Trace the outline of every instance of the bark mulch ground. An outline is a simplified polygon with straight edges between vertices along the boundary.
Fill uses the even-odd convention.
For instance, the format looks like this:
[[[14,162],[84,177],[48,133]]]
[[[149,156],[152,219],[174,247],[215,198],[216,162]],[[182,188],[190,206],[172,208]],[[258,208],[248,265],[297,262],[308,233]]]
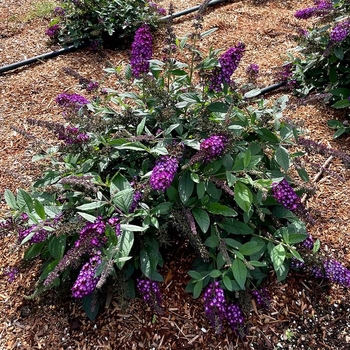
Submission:
[[[277,283],[272,273],[266,284],[271,294],[269,309],[259,309],[247,296],[244,308],[246,319],[246,337],[242,339],[229,329],[218,335],[213,332],[204,316],[201,300],[194,300],[184,290],[188,277],[192,255],[190,248],[178,241],[171,247],[162,273],[166,281],[161,285],[164,313],[156,318],[140,299],[121,302],[119,293],[112,294],[94,323],[88,320],[79,301],[72,300],[69,292],[58,295],[54,290],[38,299],[28,300],[23,297],[32,293],[41,268],[37,261],[22,262],[24,248],[18,246],[16,236],[3,236],[0,241],[1,260],[0,267],[0,349],[246,349],[350,349],[350,312],[349,291],[321,280],[316,280],[300,273],[292,273],[283,283]],[[27,140],[18,130],[30,131],[44,148],[56,142],[53,136],[29,125],[26,118],[60,121],[60,111],[53,101],[58,93],[64,92],[84,94],[74,78],[64,73],[62,67],[72,68],[87,78],[102,81],[105,68],[125,64],[129,57],[129,49],[95,52],[85,48],[77,51],[0,75],[0,217],[5,217],[9,212],[4,202],[3,193],[5,189],[27,188],[42,169],[30,160],[35,153],[32,140]],[[274,73],[286,59],[286,51],[296,45],[294,40],[298,27],[308,25],[293,18],[295,10],[312,5],[313,1],[272,1],[244,0],[227,3],[208,8],[203,25],[204,30],[218,26],[218,31],[201,42],[203,52],[212,47],[226,49],[240,41],[246,43],[247,51],[236,74],[237,78],[245,80],[245,68],[251,63],[258,63],[261,72],[257,82],[260,88],[274,83]],[[343,182],[324,173],[314,184],[316,193],[306,199],[306,204],[317,222],[308,229],[314,238],[321,239],[323,252],[349,266],[350,256],[349,204],[350,184],[349,171],[334,157],[328,167],[343,177]],[[49,21],[40,11],[45,1],[13,0],[0,0],[0,67],[52,50],[44,33]],[[327,119],[344,119],[343,113],[337,113],[318,102],[304,105],[300,103],[287,111],[286,115],[301,126],[310,138],[348,153],[350,137],[346,136],[338,140],[332,140],[332,132],[327,125]],[[178,37],[190,33],[194,14],[175,19],[174,27]],[[180,0],[175,3],[175,12],[200,4],[193,0]],[[10,284],[5,273],[10,266],[20,270],[14,281]],[[162,45],[161,32],[155,37],[156,57],[160,57]],[[326,159],[314,154],[309,154],[310,161],[323,164]],[[116,82],[107,79],[101,84],[107,87],[115,87]],[[273,99],[282,93],[289,94],[291,100],[296,98],[284,91],[265,97]],[[167,8],[170,1],[162,0],[158,4]],[[310,169],[311,179],[318,171]]]

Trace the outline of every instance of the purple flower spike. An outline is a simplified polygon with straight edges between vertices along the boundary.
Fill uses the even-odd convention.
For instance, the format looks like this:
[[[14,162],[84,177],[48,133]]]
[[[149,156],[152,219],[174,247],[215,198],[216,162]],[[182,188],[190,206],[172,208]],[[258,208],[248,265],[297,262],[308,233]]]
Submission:
[[[89,262],[85,263],[80,271],[79,275],[72,288],[72,293],[73,297],[78,298],[82,298],[89,295],[93,292],[96,287],[99,277],[95,277],[96,271],[102,260],[99,254],[90,258]]]
[[[239,306],[240,305],[234,304],[232,304],[227,307],[226,314],[227,321],[228,323],[234,331],[241,330],[244,324],[244,316],[242,311]]]
[[[215,329],[216,333],[222,333],[222,326],[223,322],[226,317],[226,308],[227,306],[225,298],[223,289],[219,287],[219,282],[216,281],[210,284],[206,289],[203,296],[205,314],[209,321],[212,327]]]
[[[342,286],[348,288],[350,287],[350,270],[349,270],[339,262],[335,260],[331,259],[329,259],[324,262],[325,277],[329,279],[329,280]]]
[[[161,293],[158,285],[157,282],[149,280],[143,279],[137,279],[137,288],[143,299],[152,309],[154,311],[158,313],[162,313],[161,304]]]
[[[285,179],[282,180],[282,181],[278,183],[274,183],[272,186],[272,192],[275,199],[279,202],[287,209],[291,211],[295,211],[302,205],[300,197],[295,193],[293,189]]]
[[[158,161],[153,169],[152,173],[150,177],[150,184],[152,189],[155,190],[164,191],[169,188],[176,174],[179,163],[178,159],[174,157],[166,156],[162,156]]]
[[[84,97],[78,94],[72,94],[60,93],[56,98],[56,102],[60,107],[67,108],[74,108],[78,109],[89,103],[89,101]]]
[[[350,30],[350,20],[348,19],[339,23],[334,27],[330,33],[330,39],[333,43],[337,43],[341,42],[347,38],[349,34]]]
[[[145,24],[136,31],[132,45],[131,54],[130,64],[132,69],[132,73],[135,78],[139,78],[143,73],[147,73],[149,70],[149,65],[150,67],[149,61],[152,57],[152,42],[153,40],[150,28],[149,26]]]
[[[59,32],[60,28],[58,24],[56,24],[51,26],[46,29],[45,34],[49,36],[51,38],[53,38],[57,36]]]
[[[205,153],[205,161],[209,161],[216,157],[221,155],[223,152],[225,148],[228,141],[226,137],[221,135],[218,136],[214,135],[202,141],[200,145],[200,151]]]
[[[242,57],[246,46],[242,43],[238,43],[236,47],[232,47],[225,52],[219,59],[220,67],[216,67],[213,71],[211,79],[209,85],[209,89],[219,93],[222,89],[222,84],[226,83],[227,84],[231,84],[231,76],[237,68]]]

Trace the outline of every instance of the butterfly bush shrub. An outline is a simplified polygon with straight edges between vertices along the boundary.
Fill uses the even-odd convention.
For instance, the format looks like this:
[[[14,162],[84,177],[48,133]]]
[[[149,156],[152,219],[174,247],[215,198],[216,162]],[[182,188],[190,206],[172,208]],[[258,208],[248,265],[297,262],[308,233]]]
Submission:
[[[294,57],[291,56],[294,66],[293,73],[293,78],[296,82],[295,91],[304,96],[311,94],[316,94],[328,104],[335,108],[345,108],[348,115],[350,104],[350,90],[349,86],[350,82],[350,16],[350,3],[346,0],[315,0],[314,6],[310,8],[300,10],[295,13],[295,17],[299,19],[302,25],[307,28],[302,30],[299,37],[299,43],[295,50]],[[333,137],[338,137],[345,132],[350,130],[339,121],[329,121],[329,125],[338,130]]]
[[[247,289],[255,290],[273,269],[278,282],[285,279],[291,267],[304,263],[297,246],[309,238],[305,223],[312,223],[311,217],[303,205],[295,188],[308,180],[307,173],[295,162],[303,153],[289,153],[299,132],[282,115],[287,102],[286,96],[272,102],[260,99],[251,104],[236,89],[232,77],[245,51],[244,43],[238,43],[224,52],[212,49],[204,56],[198,49],[197,44],[216,29],[201,33],[199,24],[194,34],[175,39],[170,26],[167,30],[167,42],[162,59],[152,58],[150,28],[142,25],[136,33],[129,65],[123,73],[120,67],[106,69],[107,74],[117,74],[119,82],[125,82],[125,91],[107,89],[107,93],[89,101],[76,95],[59,94],[56,102],[61,106],[66,123],[64,130],[55,124],[40,122],[36,123],[61,135],[70,126],[83,142],[72,142],[71,130],[58,146],[34,158],[52,161],[44,174],[35,182],[31,193],[19,189],[17,194],[5,191],[6,203],[15,211],[10,226],[19,231],[20,243],[28,246],[24,259],[40,258],[44,263],[34,295],[70,282],[72,297],[81,299],[88,316],[93,319],[98,311],[99,299],[114,282],[126,281],[128,296],[135,296],[135,288],[154,311],[161,312],[161,296],[162,268],[167,245],[180,238],[189,243],[196,258],[190,271],[187,289],[196,299],[203,293],[206,314],[218,333],[226,325],[237,331],[243,328],[244,318],[239,306],[234,300],[235,293]],[[178,61],[175,56],[176,51],[180,52],[188,61]],[[146,48],[140,56],[140,47]]]
[[[73,44],[77,46],[84,43],[88,43],[93,47],[97,48],[103,46],[103,42],[110,41],[114,41],[112,46],[117,47],[123,38],[130,39],[142,24],[147,23],[153,27],[158,25],[160,17],[165,15],[166,11],[154,2],[147,0],[78,0],[60,0],[59,5],[54,9],[52,19],[49,26],[46,31],[49,38],[62,44]]]

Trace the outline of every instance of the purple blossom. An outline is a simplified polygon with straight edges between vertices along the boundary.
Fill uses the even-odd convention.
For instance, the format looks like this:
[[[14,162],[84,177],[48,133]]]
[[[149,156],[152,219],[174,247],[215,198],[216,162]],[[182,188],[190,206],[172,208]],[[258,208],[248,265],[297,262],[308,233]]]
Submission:
[[[153,40],[150,28],[146,23],[138,29],[135,34],[133,44],[132,42],[130,65],[131,65],[132,73],[135,78],[139,78],[143,73],[148,73],[150,64],[149,61],[152,57],[152,42]]]
[[[12,267],[7,267],[5,270],[5,271],[4,275],[8,277],[8,282],[11,283],[14,281],[19,272],[16,268]]]
[[[252,296],[256,302],[256,304],[260,307],[266,308],[270,305],[269,304],[271,297],[269,292],[267,288],[262,288],[259,290],[252,290],[251,293]]]
[[[345,20],[339,23],[331,30],[330,35],[330,39],[333,43],[337,43],[341,42],[347,38],[350,31],[350,20],[348,19]]]
[[[259,72],[259,65],[254,63],[250,64],[247,68],[247,70],[246,70],[248,74],[258,74]]]
[[[108,224],[114,228],[115,230],[116,235],[119,236],[121,235],[121,231],[120,218],[117,216],[113,216],[115,217],[111,217],[108,221]]]
[[[295,193],[293,189],[285,179],[284,178],[281,182],[272,184],[272,192],[275,199],[280,203],[287,209],[291,211],[295,211],[302,205],[300,197]]]
[[[46,29],[45,34],[49,36],[51,38],[53,38],[57,36],[59,32],[60,28],[58,24],[55,24],[51,26]]]
[[[149,1],[149,7],[155,11],[160,15],[165,16],[166,14],[166,10],[163,8],[158,6],[155,2]]]
[[[90,81],[92,82],[89,82],[86,88],[87,91],[89,92],[96,91],[98,89],[99,85],[99,83],[97,82]]]
[[[129,210],[131,214],[133,212],[134,212],[138,204],[141,200],[142,199],[142,195],[141,191],[137,190],[136,190],[133,195],[133,198],[132,203]]]
[[[244,316],[242,311],[238,304],[229,304],[231,305],[227,306],[226,313],[226,317],[227,321],[230,326],[234,331],[241,330],[244,324]]]
[[[329,13],[333,8],[333,6],[332,1],[328,0],[318,0],[313,2],[316,6],[296,11],[294,15],[297,19],[308,19],[314,16],[321,16]]]
[[[39,243],[45,241],[49,234],[49,232],[42,228],[40,228],[36,225],[32,225],[31,227],[24,229],[19,230],[19,233],[18,238],[21,243],[25,238],[31,234],[33,234],[31,238],[30,238],[28,242],[32,244],[37,243]]]
[[[60,107],[65,108],[70,108],[79,109],[85,105],[91,103],[86,98],[78,94],[72,94],[62,93],[57,96],[55,101]]]
[[[301,243],[302,247],[307,248],[305,249],[311,250],[313,249],[314,243],[313,238],[311,234],[309,234],[306,240],[305,240]]]
[[[57,7],[54,9],[54,13],[55,15],[63,17],[64,16],[66,12],[64,11],[66,10],[61,7]]]
[[[81,144],[86,143],[89,139],[89,135],[83,132],[80,132],[79,128],[75,127],[72,127],[68,126],[58,131],[58,138],[59,140],[63,140],[66,144]]]
[[[212,327],[215,329],[216,333],[221,333],[222,329],[222,324],[226,317],[226,307],[227,307],[223,289],[219,287],[219,282],[215,281],[208,286],[205,291],[203,295],[204,306],[205,314],[209,321]]]
[[[209,161],[216,157],[221,155],[224,151],[225,148],[228,141],[226,137],[221,135],[214,135],[202,141],[200,145],[200,152],[204,153],[205,155],[204,160]]]
[[[350,270],[349,270],[339,262],[333,259],[328,259],[326,260],[325,260],[323,265],[325,273],[324,272],[324,277],[335,283],[336,283],[344,287],[349,288],[350,286]]]
[[[72,288],[72,296],[76,298],[82,298],[91,294],[95,289],[99,279],[99,277],[95,277],[96,271],[102,260],[100,254],[97,254],[89,259],[89,261],[83,265],[75,282]]]
[[[76,248],[78,247],[88,238],[92,247],[96,247],[98,248],[102,246],[106,241],[106,237],[104,236],[106,225],[104,221],[103,222],[102,217],[97,217],[95,221],[96,222],[90,223],[92,222],[87,222],[85,226],[80,232],[78,240],[74,243]]]
[[[231,77],[233,73],[237,68],[242,57],[246,46],[242,43],[238,43],[236,47],[232,47],[225,52],[219,59],[220,67],[217,67],[213,70],[209,85],[209,89],[219,93],[222,89],[222,84],[226,83],[227,84],[231,84]]]
[[[179,163],[179,161],[177,158],[169,156],[162,156],[157,162],[155,166],[152,171],[150,178],[150,185],[153,190],[157,190],[164,191],[169,188],[176,174]]]
[[[137,279],[137,288],[144,301],[151,307],[154,312],[160,313],[162,312],[161,305],[161,295],[159,287],[157,283],[157,282],[149,280],[143,279]]]

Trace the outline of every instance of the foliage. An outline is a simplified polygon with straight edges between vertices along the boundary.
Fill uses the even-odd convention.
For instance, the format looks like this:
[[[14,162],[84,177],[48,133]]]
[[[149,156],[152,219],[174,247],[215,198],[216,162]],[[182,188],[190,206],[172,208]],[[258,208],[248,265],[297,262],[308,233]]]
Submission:
[[[165,10],[159,7],[153,2],[145,0],[128,0],[124,1],[116,0],[61,0],[61,7],[57,7],[53,12],[53,18],[47,31],[48,36],[62,44],[73,44],[76,46],[88,42],[95,45],[102,45],[103,41],[108,39],[114,42],[114,47],[118,46],[122,38],[130,38],[141,24],[148,23],[155,28],[161,15],[165,15]],[[54,30],[49,31],[53,26]]]
[[[249,105],[228,77],[221,70],[222,66],[236,68],[245,47],[240,43],[219,57],[220,50],[211,49],[206,57],[198,51],[197,42],[212,33],[213,29],[202,34],[196,33],[172,41],[171,30],[164,60],[150,59],[148,72],[143,72],[137,79],[132,76],[132,67],[128,66],[123,76],[120,68],[106,69],[107,73],[117,75],[119,81],[123,80],[130,91],[122,92],[108,89],[108,94],[99,96],[91,103],[80,96],[61,94],[56,100],[64,109],[64,116],[71,127],[41,122],[37,123],[57,133],[64,142],[57,147],[35,157],[36,161],[45,159],[51,163],[41,178],[34,183],[31,194],[21,189],[15,194],[6,189],[5,200],[14,212],[14,220],[19,230],[21,243],[29,246],[25,255],[26,259],[40,257],[44,263],[37,287],[40,292],[59,286],[80,271],[72,288],[73,296],[83,298],[85,311],[95,302],[91,295],[97,296],[104,286],[120,276],[128,282],[128,295],[134,295],[133,281],[140,276],[153,281],[164,281],[159,269],[163,266],[166,245],[178,235],[189,241],[198,256],[194,263],[187,289],[197,298],[212,281],[227,293],[253,288],[261,283],[272,268],[279,282],[286,277],[293,259],[303,261],[295,246],[309,237],[302,219],[308,218],[291,185],[293,181],[290,175],[294,162],[302,153],[290,153],[289,149],[299,132],[283,119],[283,110],[287,102],[285,95],[272,104],[260,99]],[[180,62],[173,57],[174,50],[183,51],[189,62]],[[308,180],[307,173],[297,165],[296,170],[304,181]],[[210,88],[213,78],[217,82],[220,76],[221,85]],[[275,200],[281,198],[287,209]],[[232,314],[234,306],[230,305],[228,315]]]
[[[318,18],[308,30],[302,30],[299,37],[299,45],[295,49],[296,53],[294,57],[290,56],[294,64],[294,73],[293,78],[297,83],[296,92],[304,96],[308,95],[313,92],[320,93],[325,102],[330,104],[334,108],[349,108],[350,104],[350,91],[349,87],[350,81],[350,20],[349,16],[350,12],[350,6],[348,1],[343,0],[315,2],[317,6],[307,9],[301,10],[296,13],[296,18],[306,19],[313,16]],[[335,134],[335,138],[339,136],[347,130],[347,128],[339,128],[340,131]],[[308,12],[310,14],[305,17]]]

